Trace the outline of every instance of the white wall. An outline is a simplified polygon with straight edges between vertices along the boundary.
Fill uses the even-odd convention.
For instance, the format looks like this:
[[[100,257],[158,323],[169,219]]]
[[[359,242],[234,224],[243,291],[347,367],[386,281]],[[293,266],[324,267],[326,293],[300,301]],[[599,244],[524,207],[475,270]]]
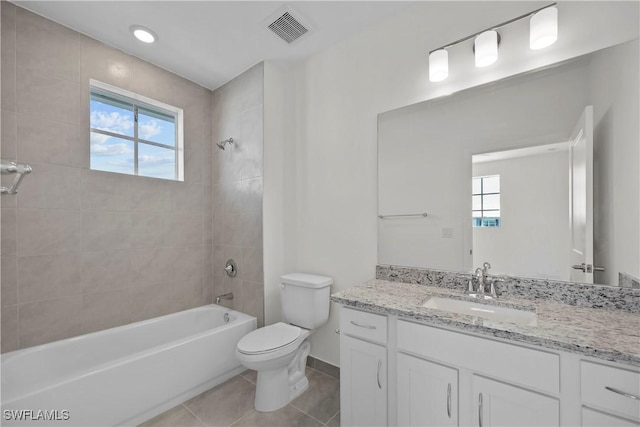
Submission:
[[[265,324],[271,324],[281,320],[280,301],[280,276],[293,271],[294,267],[291,257],[294,251],[295,239],[285,233],[296,230],[292,227],[285,228],[286,224],[294,219],[295,195],[292,182],[285,181],[285,176],[293,175],[295,147],[292,143],[293,125],[293,112],[296,107],[292,87],[286,83],[291,80],[291,68],[285,64],[266,61],[264,65],[264,137],[263,228]]]
[[[570,244],[569,211],[569,150],[564,150],[497,161],[473,164],[473,176],[500,175],[500,199],[501,221],[500,227],[484,227],[473,228],[473,266],[479,266],[487,260],[491,263],[493,273],[562,280],[569,280],[569,256]]]
[[[640,180],[638,162],[640,151],[638,117],[640,117],[640,89],[638,85],[640,45],[637,40],[596,54],[593,59],[591,78],[591,96],[594,107],[594,183],[600,183],[594,187],[594,222],[601,226],[595,229],[594,257],[596,264],[607,265],[607,270],[603,273],[596,272],[595,283],[618,283],[618,271],[640,278],[640,250],[637,244],[631,244],[640,233],[640,209],[639,202]]]
[[[376,175],[376,115],[381,112],[583,54],[638,37],[638,2],[564,2],[559,5],[560,35],[557,43],[544,51],[535,52],[510,42],[505,32],[499,61],[489,69],[479,70],[472,67],[471,44],[460,45],[451,52],[451,75],[447,81],[437,84],[428,82],[427,51],[546,4],[545,2],[508,2],[420,2],[399,15],[366,30],[310,58],[295,69],[296,101],[295,172],[285,175],[285,181],[295,182],[295,194],[286,197],[296,203],[295,218],[285,224],[285,245],[295,248],[294,266],[299,270],[329,275],[335,279],[334,291],[360,284],[374,277],[376,261]],[[333,331],[338,325],[337,307],[333,306],[329,322],[312,336],[312,356],[339,365],[339,339]],[[525,27],[515,25],[506,32],[513,34]],[[519,38],[526,39],[524,32]]]

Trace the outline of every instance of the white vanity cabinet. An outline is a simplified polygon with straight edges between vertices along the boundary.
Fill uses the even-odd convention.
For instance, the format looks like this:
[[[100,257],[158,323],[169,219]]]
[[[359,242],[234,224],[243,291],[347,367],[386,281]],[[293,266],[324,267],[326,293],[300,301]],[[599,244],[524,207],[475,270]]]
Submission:
[[[560,421],[560,404],[558,399],[550,397],[528,390],[490,379],[477,375],[473,375],[472,383],[473,397],[475,401],[475,410],[473,414],[477,414],[477,425],[482,427],[497,426],[525,427],[540,426],[558,426]]]
[[[636,368],[583,355],[544,348],[411,321],[392,315],[381,315],[341,307],[341,418],[343,426],[374,426],[387,425],[410,426],[528,426],[640,427],[640,371]]]
[[[580,364],[580,391],[582,407],[582,426],[640,426],[640,372],[623,369],[583,360]]]
[[[453,368],[435,363],[416,357],[400,353],[397,357],[398,373],[397,382],[397,403],[398,407],[397,414],[397,425],[404,426],[458,426],[458,370]]]
[[[341,332],[340,343],[341,423],[346,426],[386,426],[388,422],[387,417],[388,386],[387,377],[387,320],[386,316],[367,313],[342,307],[341,312],[340,328]]]
[[[397,323],[398,379],[398,425],[444,426],[449,425],[508,426],[558,426],[560,422],[560,406],[558,398],[560,377],[560,363],[558,355],[410,322],[399,319]],[[448,384],[452,384],[453,392],[450,406],[455,408],[451,418],[440,416],[444,407]],[[419,409],[412,408],[421,403],[423,407]],[[420,377],[406,370],[419,372]],[[458,422],[458,407],[460,412],[460,422]],[[401,361],[412,361],[408,365]],[[423,383],[418,385],[411,382]]]

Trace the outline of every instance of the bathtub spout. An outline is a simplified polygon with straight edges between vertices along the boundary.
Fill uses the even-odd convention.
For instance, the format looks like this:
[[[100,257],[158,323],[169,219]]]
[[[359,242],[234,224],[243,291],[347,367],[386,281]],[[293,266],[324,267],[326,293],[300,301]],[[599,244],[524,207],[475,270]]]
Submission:
[[[225,293],[227,294],[223,294],[216,297],[216,304],[221,304],[219,303],[223,300],[231,300],[234,298],[233,293]]]

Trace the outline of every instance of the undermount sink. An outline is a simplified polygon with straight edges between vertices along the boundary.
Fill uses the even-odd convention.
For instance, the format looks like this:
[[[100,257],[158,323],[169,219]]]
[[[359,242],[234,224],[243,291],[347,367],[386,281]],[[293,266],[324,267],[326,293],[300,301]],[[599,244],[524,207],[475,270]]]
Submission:
[[[440,297],[432,297],[424,303],[422,307],[466,315],[473,316],[495,321],[513,323],[517,325],[528,326],[536,326],[537,322],[537,315],[534,311],[529,311],[525,309],[513,308],[502,306],[483,304],[477,302]]]

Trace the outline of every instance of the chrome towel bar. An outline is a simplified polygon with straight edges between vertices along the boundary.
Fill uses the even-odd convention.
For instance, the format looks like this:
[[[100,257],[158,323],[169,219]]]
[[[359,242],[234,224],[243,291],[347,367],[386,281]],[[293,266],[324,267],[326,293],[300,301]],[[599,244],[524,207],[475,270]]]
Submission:
[[[12,187],[8,187],[0,186],[0,194],[16,194],[19,186],[21,182],[25,175],[32,172],[32,168],[28,165],[24,165],[15,163],[16,162],[2,160],[0,163],[0,171],[2,175],[11,174],[16,174],[16,176],[11,186]]]
[[[426,217],[428,216],[427,212],[422,212],[424,213],[403,214],[387,215],[378,215],[378,218],[382,219],[389,218],[409,217]]]

